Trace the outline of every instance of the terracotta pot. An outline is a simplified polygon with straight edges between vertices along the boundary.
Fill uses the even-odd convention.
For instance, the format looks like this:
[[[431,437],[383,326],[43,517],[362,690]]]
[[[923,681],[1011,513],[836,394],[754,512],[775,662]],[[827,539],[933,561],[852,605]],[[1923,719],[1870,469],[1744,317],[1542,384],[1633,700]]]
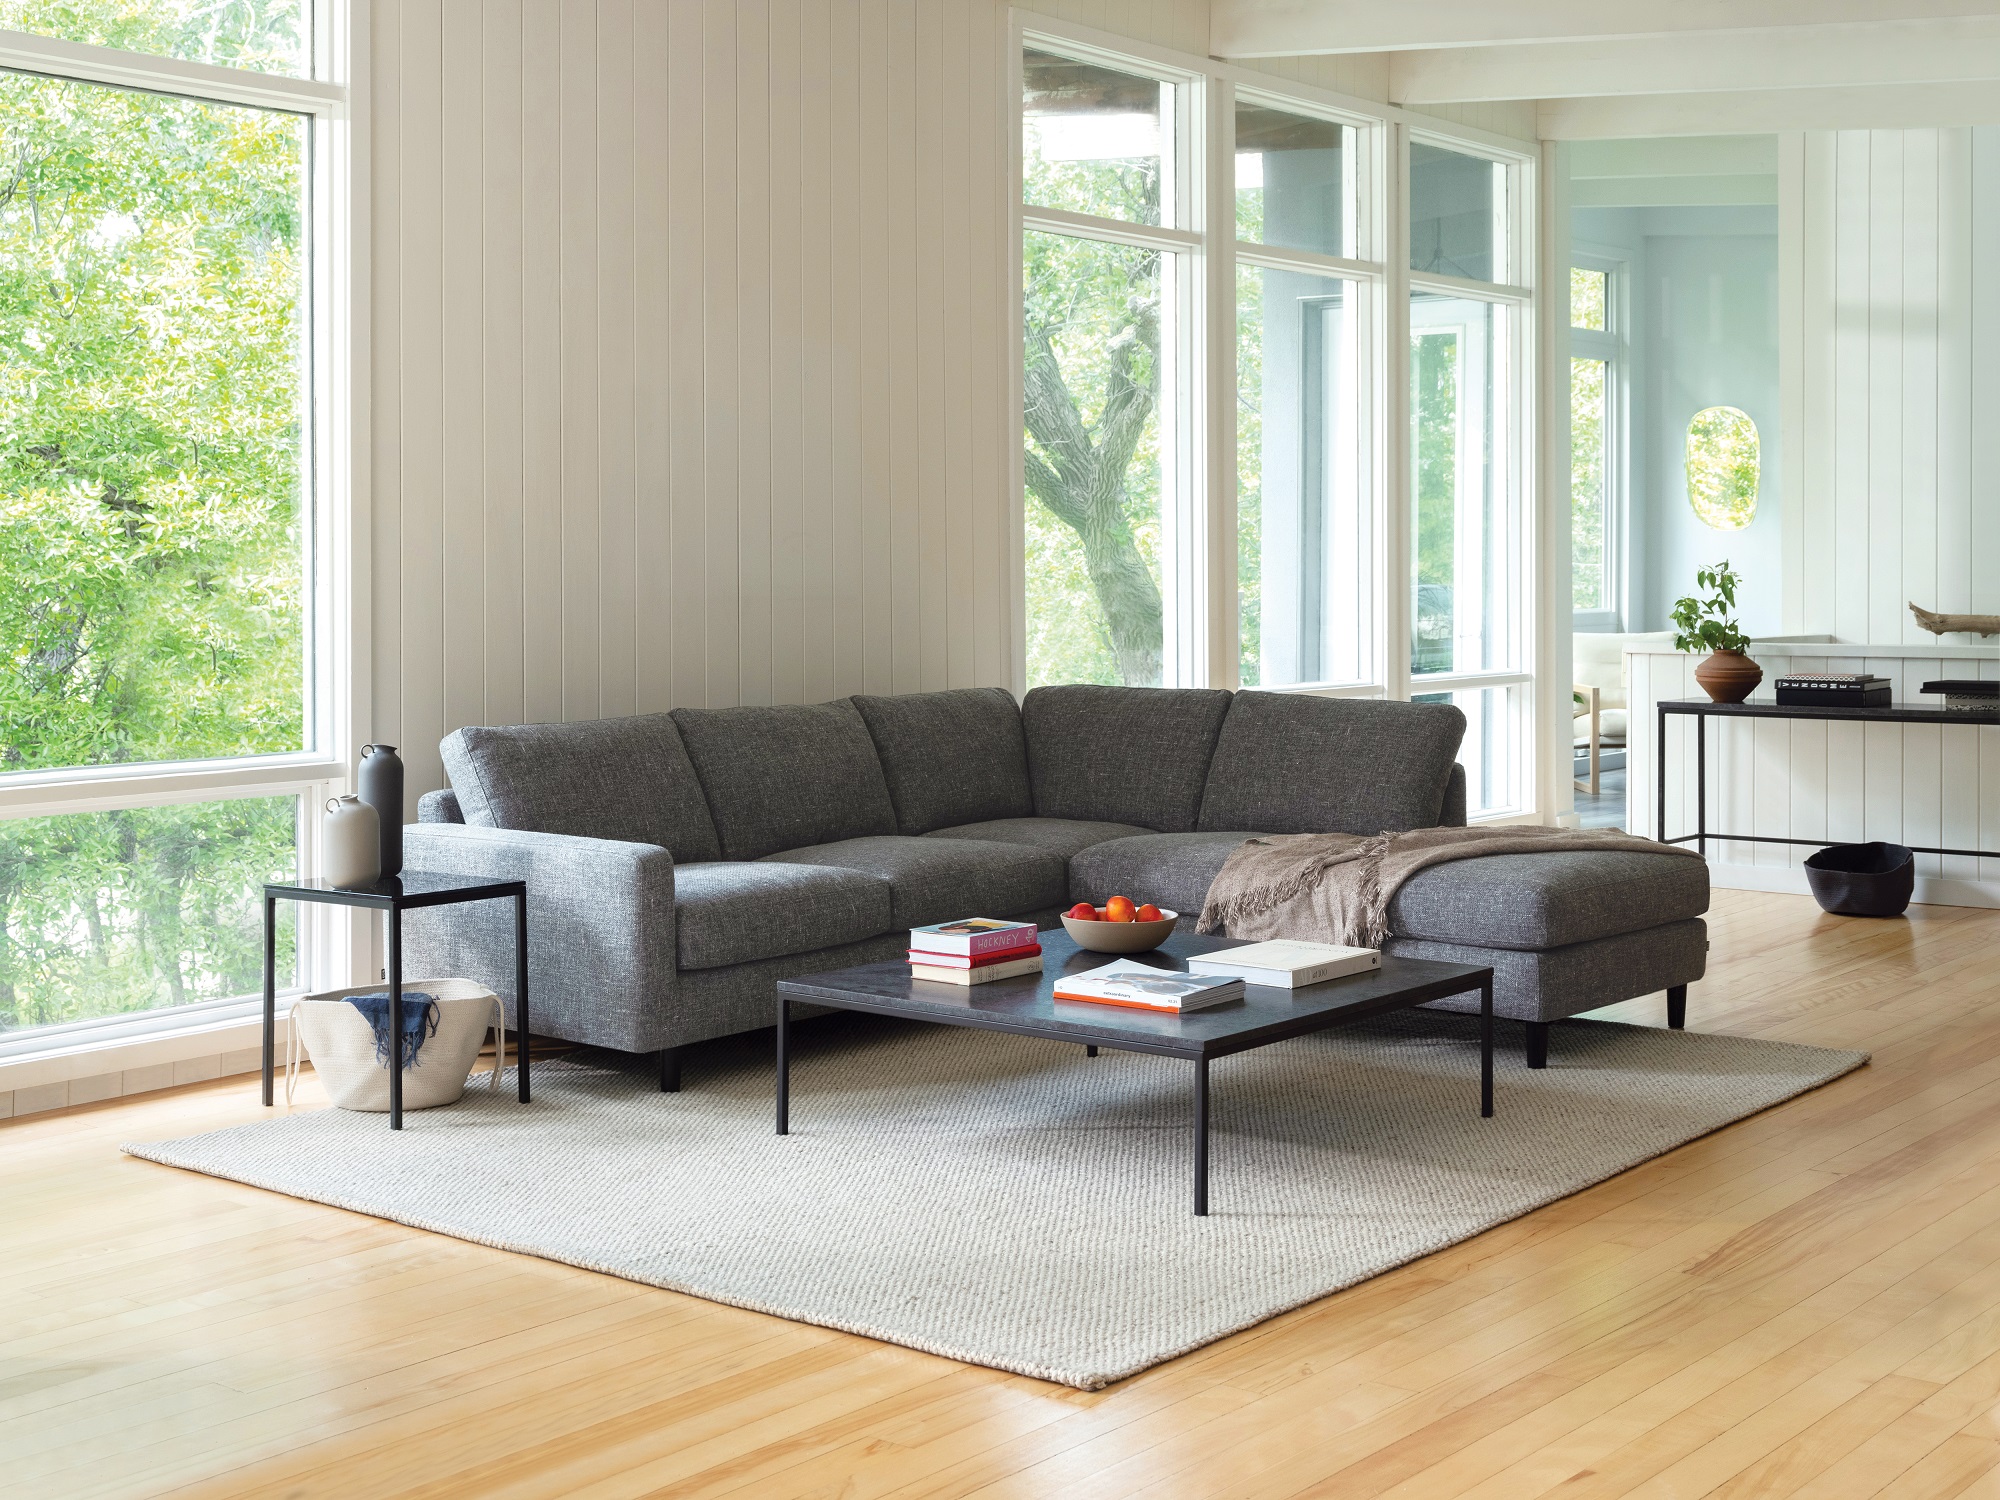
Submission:
[[[1697,682],[1716,703],[1739,703],[1744,701],[1763,679],[1761,668],[1741,651],[1718,650],[1697,666],[1694,675]]]

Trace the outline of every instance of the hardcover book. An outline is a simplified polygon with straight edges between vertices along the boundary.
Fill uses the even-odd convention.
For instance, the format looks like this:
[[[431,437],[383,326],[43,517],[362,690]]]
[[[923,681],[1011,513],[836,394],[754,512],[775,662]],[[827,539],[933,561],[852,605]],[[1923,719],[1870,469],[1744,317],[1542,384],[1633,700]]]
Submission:
[[[1272,940],[1188,959],[1190,973],[1241,977],[1246,983],[1285,988],[1297,988],[1380,968],[1381,958],[1378,950],[1296,940]]]
[[[1035,924],[1007,920],[971,917],[911,929],[910,948],[919,951],[965,955],[980,955],[1029,945],[1039,941]]]
[[[911,965],[912,978],[961,986],[977,985],[1028,974],[1040,974],[1043,963],[1038,955],[967,968],[955,968],[913,961]]]
[[[1784,706],[1818,706],[1855,708],[1886,707],[1892,703],[1892,689],[1887,683],[1862,689],[1789,686],[1781,682],[1775,689],[1775,702]]]
[[[1032,943],[1021,947],[975,955],[957,954],[911,949],[908,956],[912,963],[942,968],[961,969],[977,969],[1039,956],[1042,952],[1040,945]]]
[[[1109,965],[1056,981],[1054,998],[1170,1013],[1187,1013],[1219,1005],[1242,997],[1245,987],[1240,979],[1175,972],[1128,960],[1119,960]]]

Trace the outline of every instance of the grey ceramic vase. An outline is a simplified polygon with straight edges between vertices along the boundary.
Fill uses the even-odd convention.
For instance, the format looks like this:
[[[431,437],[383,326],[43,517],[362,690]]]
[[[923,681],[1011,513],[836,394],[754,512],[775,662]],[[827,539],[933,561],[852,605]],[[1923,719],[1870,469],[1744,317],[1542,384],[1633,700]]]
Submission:
[[[402,834],[404,799],[404,767],[393,746],[373,744],[362,747],[358,778],[359,800],[374,808],[380,825],[381,877],[399,876],[402,870]]]

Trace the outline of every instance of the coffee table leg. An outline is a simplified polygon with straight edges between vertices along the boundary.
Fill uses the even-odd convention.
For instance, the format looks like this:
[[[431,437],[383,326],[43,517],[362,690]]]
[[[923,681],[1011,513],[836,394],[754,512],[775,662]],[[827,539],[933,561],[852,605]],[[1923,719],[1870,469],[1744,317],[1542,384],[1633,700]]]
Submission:
[[[776,1044],[776,1134],[788,1135],[789,1056],[788,1050],[789,999],[781,993],[777,1001]]]
[[[1204,1056],[1195,1058],[1196,1081],[1194,1135],[1194,1212],[1196,1216],[1207,1216],[1208,1210],[1209,1060]]]
[[[1490,975],[1481,982],[1482,1118],[1491,1118],[1494,1112],[1493,1097],[1493,1041],[1494,1035],[1493,982]]]

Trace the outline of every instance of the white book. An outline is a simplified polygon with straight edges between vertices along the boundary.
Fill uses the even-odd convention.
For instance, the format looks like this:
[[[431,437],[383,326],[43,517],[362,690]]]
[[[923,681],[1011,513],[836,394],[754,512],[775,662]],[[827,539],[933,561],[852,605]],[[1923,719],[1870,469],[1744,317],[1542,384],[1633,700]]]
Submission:
[[[1182,973],[1128,960],[1122,960],[1076,975],[1066,975],[1055,981],[1054,998],[1171,1013],[1187,1013],[1241,998],[1244,986],[1240,980]]]
[[[1378,950],[1298,940],[1273,940],[1189,958],[1188,966],[1190,973],[1236,976],[1251,984],[1288,988],[1298,988],[1380,968],[1381,956]]]

